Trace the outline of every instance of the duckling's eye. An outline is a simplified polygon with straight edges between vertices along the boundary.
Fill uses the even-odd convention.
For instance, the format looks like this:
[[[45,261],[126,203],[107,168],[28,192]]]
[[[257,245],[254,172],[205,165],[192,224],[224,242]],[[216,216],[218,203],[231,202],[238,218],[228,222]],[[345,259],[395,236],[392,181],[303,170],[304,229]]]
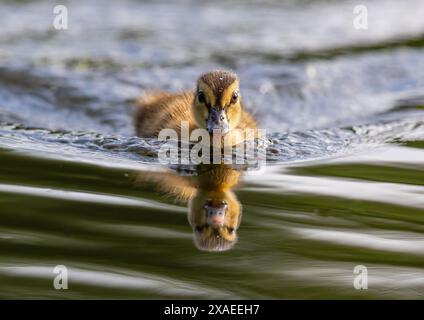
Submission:
[[[234,92],[231,99],[232,104],[235,104],[237,102],[238,98],[238,93],[236,92]]]
[[[229,233],[232,234],[236,231],[235,230],[234,228],[229,228],[231,227],[227,228]]]
[[[196,226],[195,228],[196,232],[201,233],[203,231],[204,227],[205,226]]]
[[[205,103],[206,101],[204,93],[201,91],[199,91],[197,95],[198,101],[201,103]]]

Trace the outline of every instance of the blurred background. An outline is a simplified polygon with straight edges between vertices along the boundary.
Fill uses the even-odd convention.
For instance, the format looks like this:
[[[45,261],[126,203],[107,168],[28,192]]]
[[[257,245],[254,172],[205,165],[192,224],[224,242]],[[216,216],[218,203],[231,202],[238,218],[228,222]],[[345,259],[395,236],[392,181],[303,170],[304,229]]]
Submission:
[[[424,6],[423,0],[325,1],[298,0],[286,1],[121,1],[0,1],[0,298],[423,298],[424,278]],[[192,90],[199,74],[217,68],[231,68],[241,77],[241,93],[247,108],[267,131],[269,143],[266,173],[261,176],[247,175],[236,193],[244,208],[238,243],[231,251],[216,254],[201,252],[194,247],[186,216],[186,204],[156,192],[152,184],[134,185],[134,176],[140,171],[164,171],[157,162],[158,141],[135,137],[131,115],[135,98],[148,89]],[[69,290],[55,290],[52,284],[56,264],[69,267]],[[355,265],[368,267],[368,290],[356,290],[353,286]],[[67,7],[68,29],[54,29],[54,7],[59,4]],[[364,5],[368,14],[368,29],[356,29],[354,7]]]

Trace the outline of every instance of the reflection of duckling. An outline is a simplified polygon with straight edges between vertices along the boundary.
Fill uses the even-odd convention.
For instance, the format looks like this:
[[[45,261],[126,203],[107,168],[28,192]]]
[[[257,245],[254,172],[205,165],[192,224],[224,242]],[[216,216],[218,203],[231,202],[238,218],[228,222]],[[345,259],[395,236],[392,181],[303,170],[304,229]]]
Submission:
[[[163,192],[176,196],[180,199],[185,199],[189,200],[188,209],[188,220],[193,229],[194,235],[194,242],[199,249],[209,251],[222,251],[230,249],[235,243],[237,239],[236,233],[241,221],[241,205],[234,194],[231,189],[237,185],[240,177],[240,172],[226,165],[202,165],[197,167],[196,171],[197,175],[189,176],[179,176],[172,172],[161,173],[147,172],[140,173],[138,177],[138,182],[147,181],[153,181],[158,184],[159,189]]]
[[[236,133],[234,129],[256,129],[256,123],[252,116],[243,110],[243,106],[239,90],[239,82],[238,78],[234,73],[226,71],[214,71],[203,75],[198,79],[196,93],[186,92],[178,94],[172,94],[161,92],[154,93],[142,98],[138,102],[135,123],[138,135],[149,137],[157,136],[161,129],[174,129],[179,135],[182,121],[188,121],[190,131],[197,128],[207,129],[210,134],[214,132],[224,135],[229,135],[233,145],[240,142],[240,138],[230,136]]]

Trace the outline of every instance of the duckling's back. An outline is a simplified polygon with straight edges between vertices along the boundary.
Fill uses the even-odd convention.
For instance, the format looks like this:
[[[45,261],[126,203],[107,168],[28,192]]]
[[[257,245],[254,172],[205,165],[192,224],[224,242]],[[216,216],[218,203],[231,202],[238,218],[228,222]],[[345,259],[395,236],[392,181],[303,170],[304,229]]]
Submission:
[[[135,124],[137,135],[147,137],[156,137],[162,129],[175,129],[179,136],[182,121],[188,121],[190,131],[194,129],[195,125],[191,110],[194,97],[194,94],[190,92],[185,92],[177,94],[172,94],[164,92],[154,92],[140,98],[137,102],[135,118]]]

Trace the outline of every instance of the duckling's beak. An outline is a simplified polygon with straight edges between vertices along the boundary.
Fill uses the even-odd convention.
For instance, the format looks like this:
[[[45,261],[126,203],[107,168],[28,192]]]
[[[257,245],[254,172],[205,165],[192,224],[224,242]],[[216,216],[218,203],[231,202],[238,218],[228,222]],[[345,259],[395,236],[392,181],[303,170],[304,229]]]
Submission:
[[[222,201],[209,200],[205,203],[204,207],[207,217],[207,221],[208,225],[212,227],[213,229],[217,229],[224,226],[225,222],[225,217],[228,206],[226,202]]]
[[[210,108],[209,117],[208,115],[207,124],[207,129],[210,134],[216,132],[222,135],[225,135],[229,130],[229,126],[226,112],[224,108],[218,108],[220,107],[216,108]]]

